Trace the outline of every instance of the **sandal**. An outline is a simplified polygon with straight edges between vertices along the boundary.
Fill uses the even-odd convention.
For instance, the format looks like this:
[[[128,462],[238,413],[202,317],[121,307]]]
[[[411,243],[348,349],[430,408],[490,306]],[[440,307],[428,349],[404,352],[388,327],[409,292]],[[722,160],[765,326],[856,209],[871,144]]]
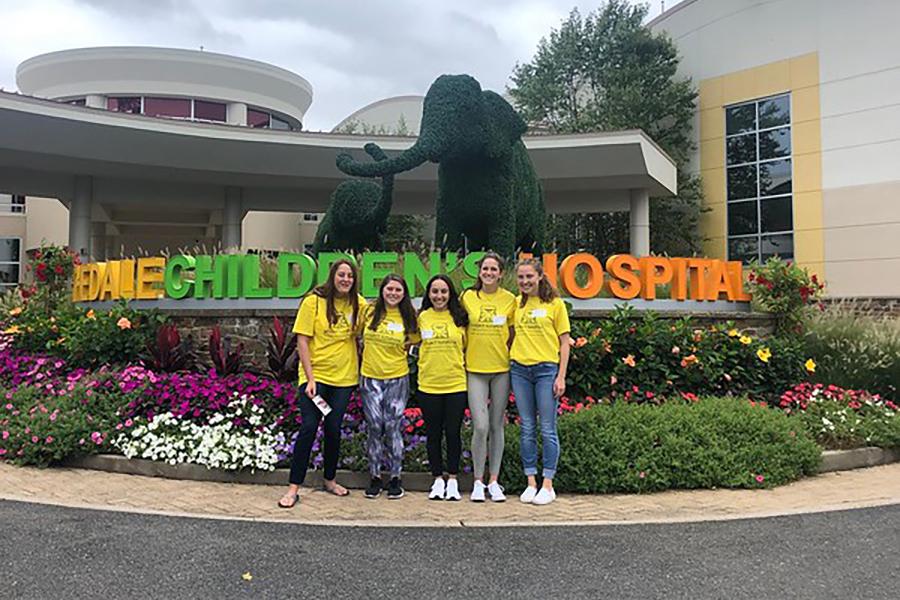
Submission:
[[[290,509],[294,507],[299,501],[299,494],[295,494],[292,496],[285,494],[278,502],[278,507],[285,509]],[[290,503],[284,503],[285,498],[290,498]]]
[[[336,496],[340,497],[344,497],[350,495],[350,491],[339,484],[335,483],[331,487],[323,485],[323,490]]]

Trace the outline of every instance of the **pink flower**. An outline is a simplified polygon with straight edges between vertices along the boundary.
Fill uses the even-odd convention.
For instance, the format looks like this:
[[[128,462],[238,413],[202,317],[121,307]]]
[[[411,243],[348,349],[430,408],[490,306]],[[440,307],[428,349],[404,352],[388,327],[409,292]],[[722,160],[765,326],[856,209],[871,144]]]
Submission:
[[[6,449],[0,448],[0,456],[6,455],[7,451]]]
[[[5,406],[5,407],[7,410],[11,410],[14,408],[12,404],[11,403],[7,403]]]
[[[2,439],[5,440],[9,438],[9,432],[5,430],[0,434],[1,436],[2,434]]]
[[[671,353],[674,355],[678,355],[680,352],[680,348],[677,346],[673,346],[671,350]]]
[[[36,436],[32,436],[31,439],[32,443],[37,443],[39,440],[40,439]]]
[[[132,418],[131,420],[130,418],[125,421],[125,427],[131,427],[133,424]]]
[[[91,439],[94,443],[98,445],[102,444],[103,440],[103,437],[101,433],[97,431],[96,431],[91,434]]]
[[[610,383],[611,385],[615,385],[617,383],[617,379],[616,376],[612,375],[610,378]]]
[[[646,475],[644,471],[640,471],[638,475],[638,476],[640,479],[644,479]]]
[[[763,475],[757,475],[756,474],[755,479],[757,482],[758,483],[762,483],[764,480],[765,479]]]
[[[131,321],[127,317],[122,317],[117,321],[117,325],[121,330],[127,329],[131,329],[132,325]]]
[[[54,440],[53,436],[47,436],[45,440],[45,443],[48,444],[52,443]]]

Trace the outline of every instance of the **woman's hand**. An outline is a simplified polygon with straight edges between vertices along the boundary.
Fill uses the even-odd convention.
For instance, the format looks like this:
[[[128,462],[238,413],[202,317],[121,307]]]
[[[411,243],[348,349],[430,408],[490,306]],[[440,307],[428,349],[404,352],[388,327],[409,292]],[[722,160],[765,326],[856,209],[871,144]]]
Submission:
[[[564,376],[557,376],[553,384],[553,391],[554,397],[559,398],[565,393],[566,385]]]
[[[315,380],[310,379],[307,383],[305,388],[305,392],[307,396],[311,399],[315,396],[317,391],[316,384]]]

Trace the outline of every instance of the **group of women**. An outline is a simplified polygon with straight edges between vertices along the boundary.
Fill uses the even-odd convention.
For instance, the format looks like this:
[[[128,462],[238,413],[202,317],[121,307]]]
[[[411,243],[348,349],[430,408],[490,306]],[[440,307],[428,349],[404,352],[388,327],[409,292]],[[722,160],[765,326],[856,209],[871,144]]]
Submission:
[[[293,329],[298,335],[301,426],[295,442],[288,489],[278,505],[289,509],[297,503],[319,424],[324,417],[324,489],[341,497],[350,492],[335,481],[339,454],[341,422],[354,388],[359,387],[367,426],[367,450],[371,482],[364,495],[373,499],[383,492],[382,467],[385,462],[391,472],[386,492],[389,499],[402,498],[401,470],[403,457],[402,421],[409,394],[408,352],[418,347],[417,400],[425,421],[429,467],[435,480],[427,497],[437,500],[461,500],[458,477],[462,447],[460,430],[467,405],[470,409],[473,431],[471,448],[475,481],[470,500],[503,502],[506,498],[498,480],[504,448],[504,422],[511,383],[521,423],[521,462],[528,483],[519,500],[543,506],[556,498],[553,485],[560,449],[556,426],[557,402],[564,391],[569,349],[569,322],[565,306],[536,259],[523,259],[515,266],[519,297],[500,287],[505,261],[498,254],[487,253],[479,263],[479,274],[474,286],[458,295],[450,278],[440,274],[429,279],[417,314],[404,279],[396,275],[386,275],[372,304],[359,295],[358,271],[353,263],[343,259],[332,264],[327,281],[302,300]],[[542,483],[538,486],[537,423],[542,435]],[[490,470],[485,484],[486,462]]]

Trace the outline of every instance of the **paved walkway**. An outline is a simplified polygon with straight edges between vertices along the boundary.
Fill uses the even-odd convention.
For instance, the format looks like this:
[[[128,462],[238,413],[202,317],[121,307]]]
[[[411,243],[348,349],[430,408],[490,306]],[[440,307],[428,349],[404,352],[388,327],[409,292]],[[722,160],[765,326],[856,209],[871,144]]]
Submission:
[[[0,462],[0,498],[64,506],[145,513],[329,525],[394,526],[444,526],[565,525],[699,521],[780,515],[896,504],[900,504],[900,463],[851,471],[829,473],[770,490],[713,490],[675,491],[642,495],[586,495],[562,494],[552,505],[541,507],[520,504],[515,497],[503,504],[428,501],[424,492],[411,493],[399,500],[367,500],[359,490],[341,499],[318,490],[303,489],[300,503],[290,511],[275,506],[284,489],[274,486],[182,481],[84,470],[21,468]]]

